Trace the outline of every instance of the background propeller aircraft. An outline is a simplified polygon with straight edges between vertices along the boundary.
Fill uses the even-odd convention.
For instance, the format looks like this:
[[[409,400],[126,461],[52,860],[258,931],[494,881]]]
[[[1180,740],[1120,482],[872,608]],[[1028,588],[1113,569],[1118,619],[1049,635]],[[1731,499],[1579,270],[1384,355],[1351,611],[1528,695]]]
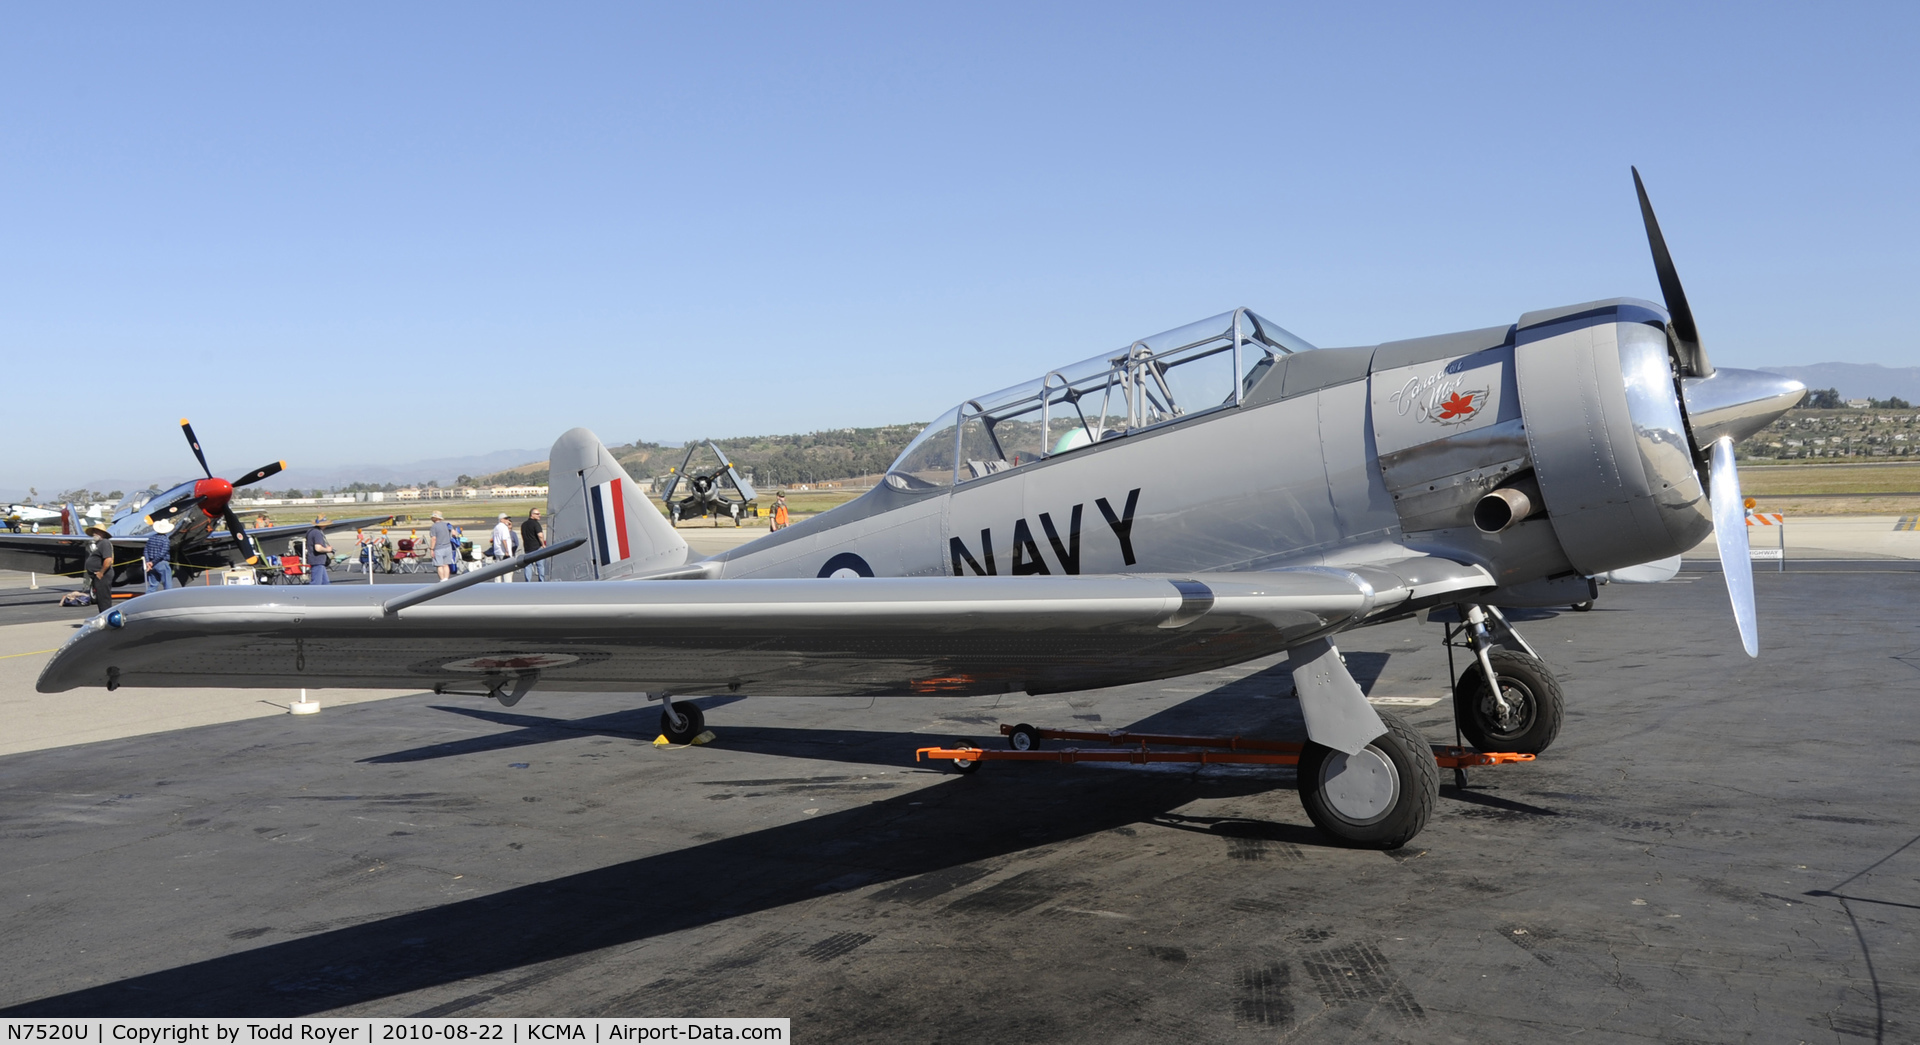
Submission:
[[[181,428],[205,476],[158,493],[137,492],[124,499],[104,524],[115,544],[115,585],[143,583],[142,552],[155,520],[170,519],[176,527],[170,536],[171,560],[193,570],[219,568],[255,560],[262,554],[258,541],[304,535],[310,521],[248,532],[230,505],[235,489],[256,483],[283,470],[284,461],[273,462],[232,481],[214,476],[188,420],[182,419]],[[90,539],[80,531],[95,520],[84,520],[68,509],[61,534],[0,533],[0,569],[76,576],[83,568]],[[329,525],[343,530],[378,523],[391,517],[381,516],[339,520]],[[225,531],[215,531],[216,523],[224,523]]]
[[[58,526],[61,522],[63,514],[59,511],[22,503],[7,504],[4,509],[0,509],[0,520],[4,520],[10,527],[30,527],[36,532],[41,525]]]
[[[1461,730],[1482,750],[1542,752],[1561,728],[1560,688],[1499,614],[1498,606],[1563,605],[1593,596],[1593,575],[1677,554],[1716,533],[1742,645],[1757,654],[1751,578],[1732,444],[1799,402],[1805,388],[1787,378],[1711,366],[1643,189],[1642,212],[1667,306],[1622,297],[1539,311],[1490,328],[1359,348],[1317,349],[1246,308],[1197,322],[964,402],[927,427],[873,491],[838,509],[711,558],[697,559],[590,431],[565,432],[549,458],[555,584],[466,586],[517,567],[515,560],[400,597],[353,586],[301,591],[194,589],[160,594],[91,621],[43,670],[41,692],[84,686],[428,686],[515,702],[529,691],[645,691],[664,703],[663,730],[684,741],[704,727],[687,694],[957,695],[1078,690],[1165,678],[1287,652],[1309,739],[1298,765],[1301,800],[1320,829],[1356,844],[1397,847],[1420,831],[1436,799],[1438,772],[1432,750],[1411,728],[1369,705],[1332,642],[1340,631],[1444,606],[1458,612],[1475,655],[1455,690]]]
[[[687,519],[710,516],[717,522],[720,517],[730,517],[737,529],[756,496],[753,486],[740,475],[717,444],[707,440],[706,445],[719,460],[719,466],[707,473],[692,473],[687,469],[699,445],[689,446],[681,466],[674,470],[662,496],[674,526]],[[687,482],[687,495],[676,501],[674,495],[682,481]],[[734,495],[727,494],[730,486]]]

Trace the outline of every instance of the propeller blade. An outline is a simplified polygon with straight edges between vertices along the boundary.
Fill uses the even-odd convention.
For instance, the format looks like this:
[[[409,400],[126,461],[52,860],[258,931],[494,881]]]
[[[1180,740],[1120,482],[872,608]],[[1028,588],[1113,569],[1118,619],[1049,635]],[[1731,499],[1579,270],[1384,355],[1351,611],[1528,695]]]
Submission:
[[[285,461],[278,461],[254,470],[243,477],[233,481],[230,485],[236,488],[246,486],[269,477],[283,470],[285,466]]]
[[[181,428],[193,452],[207,477],[214,478],[188,419],[181,418]]]
[[[251,554],[246,561],[250,565],[256,563],[262,555],[255,539],[245,529],[243,524],[238,516],[229,506],[224,512],[224,520],[229,532],[246,545]]]
[[[1633,175],[1648,239],[1664,301],[1670,314],[1673,335],[1679,343],[1683,362],[1687,364],[1691,376],[1700,377],[1712,376],[1713,369],[1701,345],[1693,315],[1637,168],[1631,168]]]
[[[154,521],[172,518],[201,505],[202,498],[189,498],[168,505],[149,514],[145,518],[150,525]]]
[[[1719,555],[1742,645],[1749,657],[1758,657],[1757,624],[1752,571],[1744,506],[1739,486],[1731,437],[1721,437],[1710,445],[1709,494]]]

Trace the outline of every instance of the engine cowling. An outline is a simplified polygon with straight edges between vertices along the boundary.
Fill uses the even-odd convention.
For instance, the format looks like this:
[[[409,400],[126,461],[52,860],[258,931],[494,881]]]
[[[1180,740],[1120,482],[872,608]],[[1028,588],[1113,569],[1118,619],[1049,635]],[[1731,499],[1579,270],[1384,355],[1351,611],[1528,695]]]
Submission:
[[[1514,334],[1515,375],[1533,471],[1544,501],[1545,513],[1569,562],[1582,573],[1593,574],[1681,554],[1711,535],[1714,524],[1703,479],[1702,457],[1715,438],[1745,439],[1798,403],[1806,391],[1799,382],[1767,373],[1721,368],[1706,377],[1681,377],[1670,342],[1667,311],[1651,303],[1623,299],[1523,316]]]

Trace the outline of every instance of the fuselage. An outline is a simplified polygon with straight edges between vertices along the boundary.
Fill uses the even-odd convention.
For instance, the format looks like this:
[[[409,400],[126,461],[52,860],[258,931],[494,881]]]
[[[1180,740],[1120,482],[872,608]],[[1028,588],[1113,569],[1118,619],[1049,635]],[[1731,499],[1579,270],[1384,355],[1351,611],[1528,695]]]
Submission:
[[[721,577],[891,576],[1152,573],[1261,570],[1280,566],[1386,559],[1422,550],[1486,567],[1504,587],[1577,573],[1546,512],[1497,534],[1473,526],[1472,507],[1482,495],[1535,467],[1514,353],[1529,341],[1525,323],[1369,347],[1272,352],[1238,396],[1215,397],[1206,407],[1113,431],[1058,451],[982,469],[961,440],[954,482],[943,486],[889,481],[845,506],[716,557]],[[1707,525],[1697,484],[1674,509],[1694,523],[1644,535],[1635,562],[1674,554],[1701,538]],[[1631,342],[1663,337],[1638,314],[1597,316],[1584,336]]]

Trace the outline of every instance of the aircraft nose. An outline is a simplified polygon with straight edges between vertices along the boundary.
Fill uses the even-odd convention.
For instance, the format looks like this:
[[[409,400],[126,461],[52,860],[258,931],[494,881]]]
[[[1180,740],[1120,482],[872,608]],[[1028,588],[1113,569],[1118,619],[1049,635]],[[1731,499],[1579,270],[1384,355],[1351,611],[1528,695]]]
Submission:
[[[1704,448],[1725,435],[1737,442],[1756,433],[1802,401],[1806,394],[1806,386],[1800,381],[1767,372],[1719,367],[1707,378],[1683,378],[1682,393],[1696,446]]]

